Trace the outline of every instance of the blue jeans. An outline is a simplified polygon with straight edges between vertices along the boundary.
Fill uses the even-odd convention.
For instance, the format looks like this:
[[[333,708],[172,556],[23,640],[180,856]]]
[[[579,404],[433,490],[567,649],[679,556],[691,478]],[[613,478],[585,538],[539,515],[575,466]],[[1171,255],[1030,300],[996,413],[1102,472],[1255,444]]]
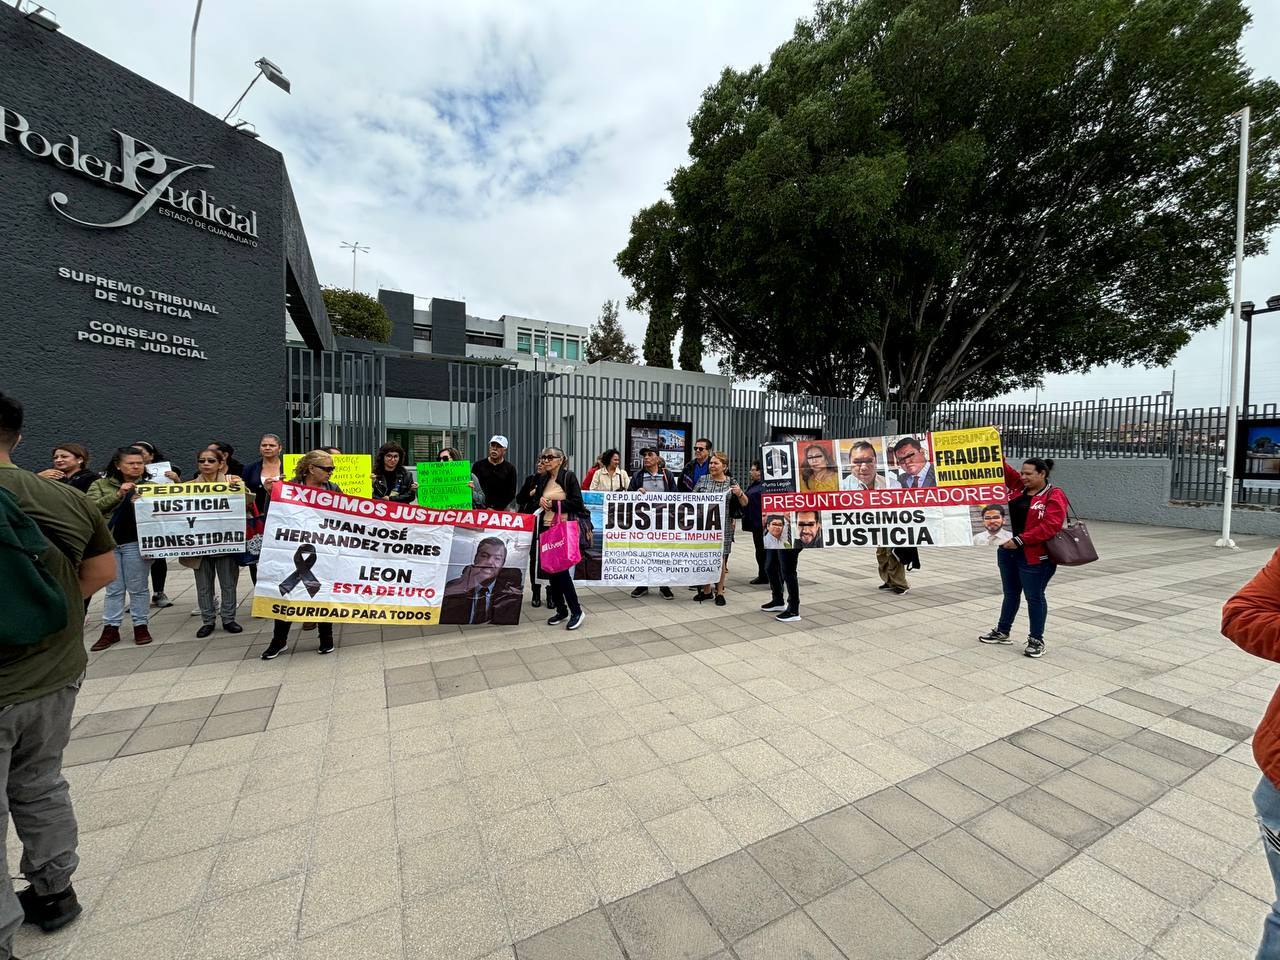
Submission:
[[[130,616],[135,627],[148,624],[150,599],[149,584],[149,568],[151,561],[141,558],[138,544],[134,542],[116,547],[114,551],[117,567],[116,579],[106,587],[103,619],[104,625],[119,627],[123,621],[126,591],[129,596]]]
[[[1014,620],[1019,610],[1022,596],[1026,597],[1030,626],[1030,636],[1043,639],[1048,610],[1045,592],[1048,584],[1056,571],[1056,564],[1046,559],[1035,565],[1027,563],[1023,549],[1005,549],[1001,547],[996,550],[1004,596],[997,630],[1007,634],[1011,633]]]
[[[1280,960],[1280,792],[1264,774],[1252,795],[1263,840],[1263,847],[1276,889],[1277,897],[1264,921],[1261,941],[1256,960]]]

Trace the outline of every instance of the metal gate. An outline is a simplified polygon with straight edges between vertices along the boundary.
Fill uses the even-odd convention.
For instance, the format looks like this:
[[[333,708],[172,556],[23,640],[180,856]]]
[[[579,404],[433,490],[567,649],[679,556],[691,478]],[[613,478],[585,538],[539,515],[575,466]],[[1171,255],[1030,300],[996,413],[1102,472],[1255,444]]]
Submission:
[[[385,440],[385,360],[381,355],[351,352],[316,352],[304,346],[288,345],[287,351],[288,394],[286,404],[286,421],[289,426],[285,443],[287,452],[301,452],[332,445],[348,453],[373,453]]]

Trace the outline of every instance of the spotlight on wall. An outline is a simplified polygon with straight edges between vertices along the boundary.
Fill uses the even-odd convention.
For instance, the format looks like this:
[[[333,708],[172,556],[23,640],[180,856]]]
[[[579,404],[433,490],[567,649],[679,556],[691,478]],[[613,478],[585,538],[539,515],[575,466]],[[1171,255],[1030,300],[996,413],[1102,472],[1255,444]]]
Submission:
[[[287,93],[291,90],[290,81],[284,76],[279,67],[264,57],[257,60],[254,65],[259,69],[242,94],[222,118],[225,122],[234,113],[243,101],[253,86],[260,77],[265,77],[272,83]]]
[[[237,118],[231,122],[232,128],[243,135],[252,139],[258,139],[261,135],[257,132],[254,124],[244,119]]]
[[[60,28],[54,13],[41,5],[24,0],[19,0],[16,9],[23,14],[27,20],[47,30],[57,32]]]

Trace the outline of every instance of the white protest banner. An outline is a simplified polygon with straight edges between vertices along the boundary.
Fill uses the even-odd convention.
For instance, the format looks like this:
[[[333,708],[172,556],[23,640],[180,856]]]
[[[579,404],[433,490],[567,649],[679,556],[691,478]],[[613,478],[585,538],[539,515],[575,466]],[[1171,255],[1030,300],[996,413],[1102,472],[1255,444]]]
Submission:
[[[582,560],[574,569],[574,581],[583,585],[621,587],[707,584],[720,579],[726,522],[726,499],[724,494],[694,493],[587,492],[582,495],[591,520],[579,522],[582,545]]]
[[[762,519],[767,533],[766,548],[781,542],[804,548],[849,547],[992,546],[1010,538],[1001,439],[994,426],[969,429],[830,440],[805,440],[763,447],[766,492],[762,496]]]
[[[242,485],[222,482],[202,483],[144,484],[137,488],[140,495],[134,503],[140,553],[147,558],[190,557],[244,552],[246,536],[246,488]]]
[[[284,620],[393,625],[428,625],[444,622],[483,623],[515,623],[519,614],[523,580],[534,522],[532,516],[500,511],[470,510],[436,510],[409,504],[363,498],[289,483],[274,485],[264,533],[253,605],[253,616]]]

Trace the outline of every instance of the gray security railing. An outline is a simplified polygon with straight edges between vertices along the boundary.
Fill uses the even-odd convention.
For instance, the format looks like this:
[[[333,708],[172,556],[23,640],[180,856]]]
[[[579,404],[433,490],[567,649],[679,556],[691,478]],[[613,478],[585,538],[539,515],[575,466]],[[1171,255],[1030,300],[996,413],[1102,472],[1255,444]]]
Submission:
[[[1228,419],[1226,409],[1219,407],[1183,409],[1175,412],[1170,432],[1171,444],[1169,455],[1173,464],[1172,499],[1221,503],[1223,496],[1226,439]],[[1280,475],[1275,482],[1260,483],[1236,479],[1233,499],[1235,503],[1280,507]],[[1280,419],[1280,411],[1275,403],[1249,406],[1245,418]],[[1247,438],[1238,436],[1238,444],[1244,444]]]
[[[286,399],[286,420],[289,434],[285,438],[286,452],[303,452],[323,446],[333,446],[350,453],[373,453],[385,440],[385,360],[381,355],[351,352],[316,352],[304,346],[292,344],[286,347],[288,395]]]

